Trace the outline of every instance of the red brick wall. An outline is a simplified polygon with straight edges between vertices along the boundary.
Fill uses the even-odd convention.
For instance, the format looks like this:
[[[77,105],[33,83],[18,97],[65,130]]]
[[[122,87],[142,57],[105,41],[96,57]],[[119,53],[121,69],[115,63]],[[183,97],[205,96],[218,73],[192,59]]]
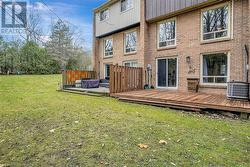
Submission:
[[[152,64],[153,68],[153,81],[156,85],[156,67],[156,58],[165,57],[178,56],[179,64],[179,90],[183,91],[187,91],[187,77],[200,77],[200,70],[201,54],[205,53],[226,52],[230,52],[230,80],[243,81],[244,77],[243,70],[243,59],[244,61],[243,52],[244,44],[247,43],[246,36],[247,19],[243,18],[244,14],[244,10],[246,12],[248,4],[247,0],[238,1],[233,2],[233,13],[231,13],[233,16],[233,38],[230,40],[218,42],[203,44],[201,42],[201,10],[198,10],[181,15],[176,17],[177,27],[177,44],[176,48],[161,50],[157,50],[157,23],[153,23],[149,25],[149,41],[147,58],[145,60],[145,64]],[[214,93],[225,94],[226,89],[219,89],[207,87],[200,90],[209,93]],[[192,63],[191,63],[195,70],[195,72],[190,74],[188,72],[188,65],[186,62],[186,57],[190,55]]]

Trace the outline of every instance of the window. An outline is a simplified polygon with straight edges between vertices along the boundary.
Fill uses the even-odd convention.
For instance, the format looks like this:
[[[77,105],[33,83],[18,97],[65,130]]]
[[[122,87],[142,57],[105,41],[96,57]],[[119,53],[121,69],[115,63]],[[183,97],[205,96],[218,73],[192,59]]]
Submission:
[[[105,79],[106,79],[110,77],[110,64],[105,64],[105,75],[104,73],[105,77],[104,75]]]
[[[228,58],[227,54],[221,53],[223,54],[217,54],[203,55],[203,83],[212,84],[224,84],[227,82],[228,78]]]
[[[166,21],[159,24],[159,42],[158,44],[159,48],[165,47],[173,45],[177,44],[176,43],[176,21],[174,20],[168,20],[170,21]]]
[[[109,10],[107,9],[100,12],[100,21],[103,21],[108,19],[109,17]]]
[[[159,88],[177,88],[178,86],[178,62],[177,58],[160,58],[162,59],[157,59],[157,64],[156,68],[157,72],[156,73],[157,75],[156,80],[158,89]]]
[[[125,36],[125,53],[131,53],[136,52],[137,35],[136,32],[128,32],[130,33],[126,33]]]
[[[128,10],[132,8],[132,0],[121,0],[121,12],[127,11]]]
[[[229,5],[227,5],[225,6],[205,11],[202,12],[202,32],[203,32],[202,36],[203,40],[207,40],[216,39],[222,38],[229,37],[230,34],[229,29]]]
[[[113,56],[113,40],[111,39],[107,39],[105,40],[104,41],[104,57],[109,57]]]
[[[138,65],[137,61],[129,61],[122,63],[125,65],[123,66],[130,67],[138,67]]]

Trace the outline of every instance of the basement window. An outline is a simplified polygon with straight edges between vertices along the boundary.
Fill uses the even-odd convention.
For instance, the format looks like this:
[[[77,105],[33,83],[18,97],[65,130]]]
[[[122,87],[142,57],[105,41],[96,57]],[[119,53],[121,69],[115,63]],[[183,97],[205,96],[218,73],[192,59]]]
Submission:
[[[125,36],[125,53],[127,54],[136,52],[137,38],[137,36],[136,31],[134,31],[132,32],[126,33]]]
[[[108,19],[109,17],[109,10],[107,9],[100,12],[100,21],[103,21]]]
[[[227,54],[223,53],[219,53],[221,54],[215,54],[203,55],[203,77],[202,79],[203,83],[208,84],[226,84],[228,80],[228,58]]]
[[[174,19],[165,21],[159,23],[158,28],[158,47],[161,48],[167,47],[170,46],[175,46],[176,44],[176,21],[177,20]]]
[[[104,57],[112,57],[113,55],[113,40],[111,39],[107,39],[105,40],[104,41]]]
[[[203,35],[202,33],[202,38],[204,41],[209,40],[224,38],[228,38],[230,35],[229,29],[230,18],[229,20],[230,15],[229,5],[225,5],[216,8],[207,10],[202,12],[202,29]]]
[[[127,11],[128,10],[132,8],[132,0],[121,0],[121,12]]]

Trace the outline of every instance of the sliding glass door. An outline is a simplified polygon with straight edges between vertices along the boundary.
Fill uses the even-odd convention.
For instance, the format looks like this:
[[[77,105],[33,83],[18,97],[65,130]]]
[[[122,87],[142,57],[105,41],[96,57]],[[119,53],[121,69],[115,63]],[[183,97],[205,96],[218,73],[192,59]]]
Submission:
[[[162,59],[157,59],[157,87],[160,88],[177,88],[178,82],[178,70],[177,63],[178,65],[177,58],[164,58]]]

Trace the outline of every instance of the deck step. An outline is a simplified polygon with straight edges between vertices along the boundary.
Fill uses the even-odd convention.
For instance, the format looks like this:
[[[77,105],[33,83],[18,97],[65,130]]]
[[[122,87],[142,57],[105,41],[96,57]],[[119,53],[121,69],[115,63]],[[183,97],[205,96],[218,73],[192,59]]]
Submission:
[[[71,93],[75,94],[86,95],[91,96],[95,96],[99,97],[108,96],[107,94],[92,92],[84,91],[78,91],[63,89],[65,90],[60,90],[63,92]]]
[[[179,104],[175,103],[167,102],[162,102],[147,100],[139,99],[129,98],[119,97],[118,99],[121,101],[126,102],[140,104],[151,105],[153,106],[164,107],[176,109],[192,111],[199,112],[205,109],[206,108],[196,106],[188,105]]]

